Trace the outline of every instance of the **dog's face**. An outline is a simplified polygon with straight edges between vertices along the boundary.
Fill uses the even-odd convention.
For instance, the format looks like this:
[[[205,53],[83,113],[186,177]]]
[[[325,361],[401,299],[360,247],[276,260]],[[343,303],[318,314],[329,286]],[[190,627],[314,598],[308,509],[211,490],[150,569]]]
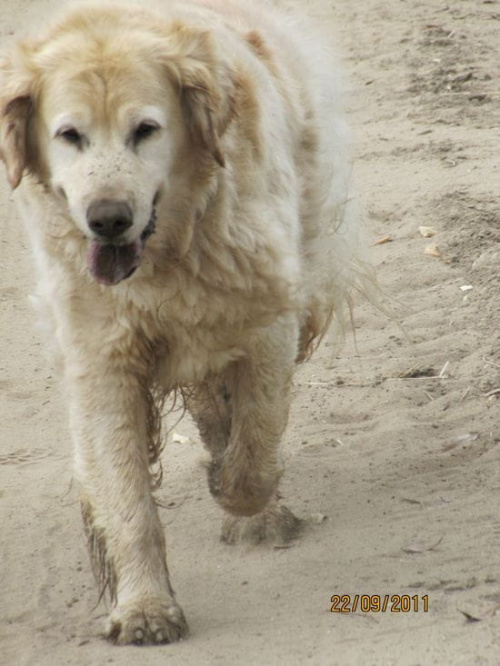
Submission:
[[[68,74],[64,71],[47,79],[38,103],[39,117],[37,135],[45,169],[50,176],[50,185],[56,195],[66,200],[71,218],[89,242],[88,267],[97,280],[105,284],[115,284],[133,273],[139,264],[147,238],[154,230],[156,205],[160,196],[168,196],[168,185],[180,151],[187,138],[173,89],[166,76],[149,68],[146,72],[136,71],[129,66],[112,71],[109,67],[87,68]]]
[[[99,11],[92,17],[60,26],[46,38],[23,50],[22,57],[7,59],[3,66],[5,89],[0,120],[0,154],[6,165],[11,187],[16,188],[26,170],[30,171],[66,205],[71,221],[88,241],[87,264],[92,275],[102,284],[115,284],[130,276],[139,264],[146,241],[154,230],[157,203],[161,197],[168,197],[172,175],[179,166],[180,156],[193,151],[193,159],[200,159],[200,150],[215,163],[224,164],[218,140],[227,122],[229,102],[224,101],[224,87],[214,74],[213,55],[206,33],[195,33],[176,26],[161,34],[149,24],[134,28],[126,24],[126,15],[117,16],[114,26],[99,25]]]

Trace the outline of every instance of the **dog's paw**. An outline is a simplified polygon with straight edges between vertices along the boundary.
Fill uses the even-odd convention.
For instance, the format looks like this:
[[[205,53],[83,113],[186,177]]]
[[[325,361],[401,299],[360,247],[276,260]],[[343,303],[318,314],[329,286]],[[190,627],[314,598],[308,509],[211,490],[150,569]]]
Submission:
[[[248,518],[242,517],[226,516],[223,523],[221,533],[221,540],[231,545],[243,540],[255,545],[266,541],[278,547],[287,545],[294,539],[298,537],[304,522],[295,516],[287,507],[274,501],[261,513]]]
[[[111,642],[121,645],[132,644],[139,645],[172,643],[188,636],[188,627],[182,610],[173,600],[161,599],[150,599],[131,602],[116,607],[110,615],[106,636]]]

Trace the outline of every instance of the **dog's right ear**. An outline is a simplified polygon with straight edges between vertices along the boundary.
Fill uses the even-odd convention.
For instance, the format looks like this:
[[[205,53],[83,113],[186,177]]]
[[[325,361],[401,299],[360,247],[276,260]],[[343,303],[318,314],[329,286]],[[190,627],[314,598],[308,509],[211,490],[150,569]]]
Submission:
[[[13,190],[19,185],[28,162],[27,133],[28,122],[33,109],[26,73],[14,60],[7,56],[0,59],[0,159],[5,163],[9,184]]]
[[[20,182],[27,163],[27,126],[32,107],[32,102],[29,96],[22,95],[11,99],[2,107],[0,119],[0,157],[5,164],[9,183],[12,189],[16,188]]]

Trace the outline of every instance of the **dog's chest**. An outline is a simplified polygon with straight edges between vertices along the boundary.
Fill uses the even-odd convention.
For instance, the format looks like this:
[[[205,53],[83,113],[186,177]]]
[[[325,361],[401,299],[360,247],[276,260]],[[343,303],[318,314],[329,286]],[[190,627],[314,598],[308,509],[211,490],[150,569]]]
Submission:
[[[222,371],[228,364],[244,355],[243,340],[237,340],[239,336],[231,335],[223,331],[212,331],[201,328],[195,329],[174,330],[170,329],[164,337],[163,353],[158,357],[157,380],[167,389],[199,382],[209,374],[216,374]]]

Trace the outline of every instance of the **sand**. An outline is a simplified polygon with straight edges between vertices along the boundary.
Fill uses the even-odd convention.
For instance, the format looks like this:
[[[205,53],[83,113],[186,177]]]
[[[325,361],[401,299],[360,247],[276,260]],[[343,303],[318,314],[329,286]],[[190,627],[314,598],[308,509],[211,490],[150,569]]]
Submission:
[[[498,62],[500,2],[473,0],[316,0],[302,3],[334,35],[351,78],[350,117],[356,139],[355,175],[363,198],[371,242],[392,238],[371,248],[381,282],[408,334],[363,301],[356,308],[356,346],[351,335],[340,354],[327,345],[296,375],[294,403],[284,451],[287,466],[282,488],[287,504],[307,522],[304,535],[289,548],[226,546],[218,540],[221,513],[209,496],[196,432],[186,420],[174,428],[190,442],[168,441],[164,453],[165,479],[159,495],[174,585],[191,627],[191,638],[178,645],[149,648],[115,648],[100,638],[106,609],[100,604],[88,561],[72,474],[72,449],[58,383],[46,361],[27,297],[35,280],[27,243],[3,179],[0,200],[0,663],[11,666],[204,664],[447,665],[500,663],[500,336],[499,107]],[[331,595],[350,595],[350,611],[356,595],[406,596],[409,612],[391,612],[391,598],[384,612],[331,612]],[[19,30],[50,2],[0,0],[0,38]],[[432,227],[437,235],[424,239],[419,227]]]

